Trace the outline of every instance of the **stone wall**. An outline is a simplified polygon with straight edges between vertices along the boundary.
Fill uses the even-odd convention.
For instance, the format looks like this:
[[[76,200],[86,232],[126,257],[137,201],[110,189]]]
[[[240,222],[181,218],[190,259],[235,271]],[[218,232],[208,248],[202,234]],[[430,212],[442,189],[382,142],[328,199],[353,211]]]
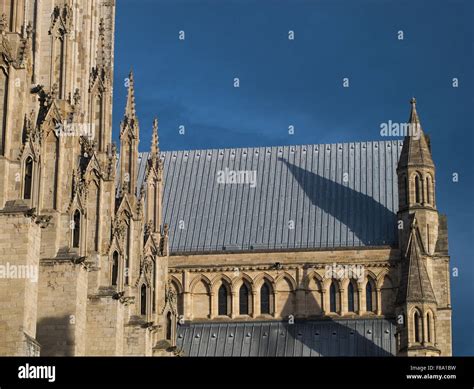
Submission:
[[[123,326],[124,318],[123,306],[117,299],[113,299],[112,295],[97,296],[90,297],[87,306],[87,327],[86,354],[89,356],[108,356],[123,355],[124,345],[124,337],[123,339],[124,330]]]
[[[86,354],[86,316],[87,294],[87,268],[82,264],[75,264],[71,261],[42,260],[40,264],[40,274],[38,300],[38,313],[37,338],[42,347],[41,356],[80,356]]]
[[[37,302],[39,262],[40,228],[32,218],[25,216],[22,212],[14,213],[0,212],[0,336],[0,355],[14,355],[19,356],[28,355],[28,338],[36,339]]]

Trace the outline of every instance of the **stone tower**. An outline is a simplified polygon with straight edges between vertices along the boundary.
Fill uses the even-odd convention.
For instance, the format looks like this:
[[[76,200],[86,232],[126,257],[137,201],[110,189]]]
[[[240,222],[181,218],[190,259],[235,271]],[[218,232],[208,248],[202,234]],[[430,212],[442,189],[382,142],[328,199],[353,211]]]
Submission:
[[[435,166],[433,162],[429,138],[423,131],[416,108],[416,101],[413,97],[411,101],[411,112],[409,122],[409,133],[405,138],[397,170],[399,189],[399,245],[401,252],[401,265],[400,284],[397,300],[399,354],[411,356],[420,355],[451,355],[451,314],[449,278],[449,264],[446,217],[438,213],[436,205],[435,176]]]
[[[171,308],[166,304],[167,244],[166,230],[157,223],[148,229],[149,213],[160,214],[161,162],[157,156],[146,171],[145,188],[136,188],[136,167],[138,159],[138,124],[135,113],[132,75],[124,123],[121,134],[122,146],[118,172],[116,148],[112,143],[112,95],[115,0],[2,0],[0,23],[0,226],[0,264],[16,270],[16,275],[0,279],[0,311],[8,316],[0,318],[0,355],[151,355],[156,344],[165,334],[163,319]],[[116,182],[119,178],[127,184],[116,197]],[[32,271],[25,277],[18,277],[18,269]],[[126,170],[130,179],[124,180]]]

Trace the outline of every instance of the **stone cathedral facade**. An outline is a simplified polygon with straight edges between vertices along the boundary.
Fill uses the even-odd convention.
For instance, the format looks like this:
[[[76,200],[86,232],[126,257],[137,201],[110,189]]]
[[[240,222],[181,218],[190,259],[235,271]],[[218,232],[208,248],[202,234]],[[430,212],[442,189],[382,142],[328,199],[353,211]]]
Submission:
[[[420,132],[401,140],[257,148],[159,152],[157,120],[153,124],[152,144],[148,152],[139,152],[140,128],[134,100],[135,88],[133,73],[128,79],[128,97],[120,130],[120,150],[112,142],[112,104],[115,0],[0,0],[0,287],[0,355],[86,356],[99,355],[269,356],[312,355],[451,355],[451,310],[447,222],[436,206],[435,171],[429,138],[423,133],[413,98],[409,123]]]

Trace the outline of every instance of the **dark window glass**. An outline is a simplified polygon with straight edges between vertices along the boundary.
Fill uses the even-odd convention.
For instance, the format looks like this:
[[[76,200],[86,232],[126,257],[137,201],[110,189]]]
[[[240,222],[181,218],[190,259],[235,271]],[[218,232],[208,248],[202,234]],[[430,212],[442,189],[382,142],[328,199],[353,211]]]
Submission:
[[[431,188],[431,179],[428,175],[428,177],[426,177],[426,185],[427,203],[430,204],[431,202],[431,192],[430,194]]]
[[[415,342],[418,343],[420,342],[420,316],[418,312],[415,312],[414,317],[414,326],[415,338]]]
[[[218,293],[218,315],[219,315],[223,316],[228,314],[228,297],[227,288],[223,285],[220,286]]]
[[[172,338],[172,317],[171,312],[168,312],[167,317],[167,323],[166,334],[166,338],[167,340],[171,340]]]
[[[80,243],[80,230],[81,218],[80,213],[77,209],[74,214],[74,218],[73,223],[74,221],[73,238],[73,248],[78,248]]]
[[[131,228],[129,224],[127,227],[126,247],[126,253],[125,270],[124,268],[125,274],[125,285],[129,285],[129,261],[131,253],[130,247],[131,245]]]
[[[336,287],[334,283],[331,283],[330,290],[330,312],[337,312],[337,292]]]
[[[260,292],[260,296],[261,314],[270,314],[270,287],[266,281],[265,281],[261,288]]]
[[[416,196],[415,201],[418,205],[419,204],[421,203],[421,184],[420,180],[418,176],[416,176],[415,179],[415,192]]]
[[[372,290],[372,286],[370,281],[368,281],[366,287],[366,311],[370,312],[373,311],[373,307]]]
[[[249,292],[248,288],[245,283],[241,286],[239,293],[239,314],[242,315],[248,315],[249,313]]]
[[[156,271],[155,267],[156,265],[154,260],[153,263],[153,290],[152,297],[153,295],[152,308],[153,312],[156,312]]]
[[[114,252],[113,256],[112,275],[112,285],[115,286],[117,285],[118,281],[119,260],[119,256],[117,252]]]
[[[24,199],[27,200],[31,199],[32,189],[32,183],[33,165],[33,161],[31,157],[28,157],[25,163],[25,167],[24,186]]]
[[[428,314],[427,317],[427,338],[428,342],[431,342],[431,323],[430,314]]]
[[[147,311],[146,303],[147,291],[146,285],[143,284],[141,288],[141,315],[146,315]]]
[[[409,203],[409,194],[408,181],[406,175],[404,178],[404,186],[405,200],[405,204],[408,205]]]
[[[353,287],[352,281],[348,286],[348,311],[351,312],[355,312],[354,290],[354,285]]]

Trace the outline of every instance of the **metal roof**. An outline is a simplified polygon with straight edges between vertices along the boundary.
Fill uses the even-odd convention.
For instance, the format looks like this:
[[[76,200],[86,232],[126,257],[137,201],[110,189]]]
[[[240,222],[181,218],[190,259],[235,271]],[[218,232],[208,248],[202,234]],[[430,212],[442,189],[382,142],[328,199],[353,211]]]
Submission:
[[[328,320],[295,322],[292,326],[286,322],[237,322],[190,323],[178,326],[177,337],[177,346],[182,352],[184,356],[222,357],[227,356],[259,356],[264,357],[279,356],[294,357],[313,356],[391,356],[396,354],[395,324],[385,319],[355,319],[353,320]]]
[[[163,152],[164,166],[163,220],[170,225],[170,249],[172,253],[187,252],[296,249],[309,249],[391,245],[397,245],[396,216],[398,209],[398,194],[396,168],[404,141],[380,141],[336,144],[183,151]],[[256,171],[256,185],[253,189],[250,184],[218,184],[217,173],[227,168],[234,171]],[[140,159],[138,186],[142,184],[148,153],[141,153]]]

